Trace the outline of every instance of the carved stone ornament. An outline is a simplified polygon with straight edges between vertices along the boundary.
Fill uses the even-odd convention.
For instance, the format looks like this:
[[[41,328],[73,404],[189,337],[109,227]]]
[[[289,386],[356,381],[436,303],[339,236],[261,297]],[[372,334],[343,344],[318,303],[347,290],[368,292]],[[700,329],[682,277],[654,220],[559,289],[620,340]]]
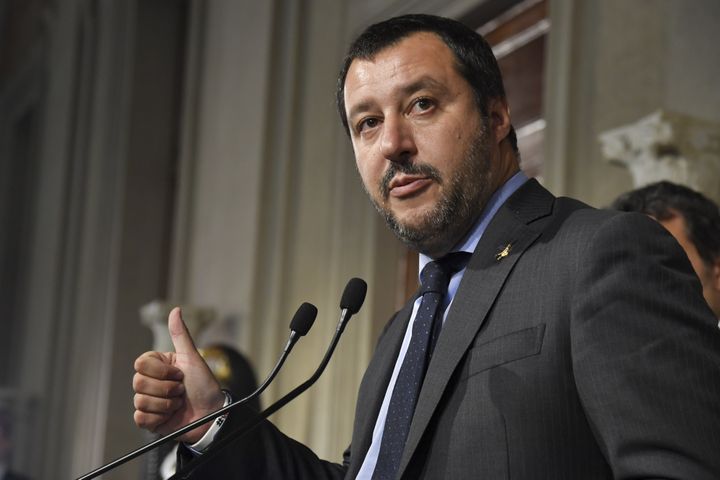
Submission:
[[[659,110],[631,124],[603,132],[599,137],[603,155],[607,161],[625,166],[630,170],[636,188],[658,181],[666,180],[685,185],[702,193],[720,203],[720,124],[673,112]]]

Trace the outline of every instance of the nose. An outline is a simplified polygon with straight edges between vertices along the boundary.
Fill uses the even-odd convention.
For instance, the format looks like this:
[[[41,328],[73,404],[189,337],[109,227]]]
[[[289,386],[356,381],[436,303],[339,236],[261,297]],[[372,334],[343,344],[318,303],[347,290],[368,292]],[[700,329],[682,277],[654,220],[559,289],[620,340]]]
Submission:
[[[412,128],[400,117],[386,117],[383,124],[381,143],[381,150],[384,157],[388,160],[394,162],[404,162],[416,154],[416,147]]]

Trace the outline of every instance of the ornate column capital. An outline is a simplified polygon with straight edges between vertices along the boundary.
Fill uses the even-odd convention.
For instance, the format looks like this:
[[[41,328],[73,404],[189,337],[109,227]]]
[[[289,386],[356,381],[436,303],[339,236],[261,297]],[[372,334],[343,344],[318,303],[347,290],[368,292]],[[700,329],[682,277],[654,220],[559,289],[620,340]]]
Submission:
[[[720,124],[683,114],[663,110],[659,110],[635,122],[603,132],[599,136],[603,155],[608,162],[620,164],[629,169],[632,175],[635,188],[659,181],[666,180],[685,185],[701,192],[716,201],[720,201]]]

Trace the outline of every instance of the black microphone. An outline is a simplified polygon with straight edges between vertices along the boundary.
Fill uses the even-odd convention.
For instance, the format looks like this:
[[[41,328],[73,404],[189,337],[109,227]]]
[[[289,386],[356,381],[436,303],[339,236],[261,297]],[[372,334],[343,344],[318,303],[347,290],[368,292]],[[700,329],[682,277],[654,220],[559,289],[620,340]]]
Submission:
[[[341,314],[335,333],[327,350],[319,366],[310,378],[244,424],[223,438],[213,442],[206,452],[172,476],[168,480],[186,479],[188,474],[210,461],[221,451],[234,441],[242,437],[256,427],[264,420],[301,394],[314,384],[324,371],[351,316],[358,312],[364,301],[367,289],[367,285],[364,280],[357,278],[352,278],[347,284],[343,293],[340,304]]]
[[[77,480],[87,480],[92,479],[115,468],[192,430],[225,414],[230,410],[255,398],[262,393],[276,376],[296,342],[303,336],[307,334],[314,322],[317,314],[317,308],[313,305],[306,302],[299,307],[292,319],[290,325],[291,332],[287,343],[274,367],[264,382],[251,394],[201,418],[175,431],[141,447],[109,463],[78,478]]]
[[[352,315],[358,312],[362,305],[366,296],[367,286],[366,282],[359,278],[351,278],[348,282],[343,292],[340,303],[340,307],[342,310],[346,310]]]

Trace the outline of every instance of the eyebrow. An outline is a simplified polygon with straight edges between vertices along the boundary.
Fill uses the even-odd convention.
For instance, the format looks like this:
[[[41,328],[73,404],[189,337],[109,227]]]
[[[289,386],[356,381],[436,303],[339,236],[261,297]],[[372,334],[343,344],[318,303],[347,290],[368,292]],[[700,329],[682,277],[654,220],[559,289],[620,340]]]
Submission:
[[[424,76],[411,83],[401,88],[400,90],[404,95],[409,95],[419,90],[427,88],[438,90],[447,90],[446,86],[433,78],[429,76]]]
[[[447,90],[446,86],[429,76],[425,75],[410,83],[399,88],[398,92],[403,96],[408,96],[422,89],[430,89],[446,91]],[[348,113],[347,118],[350,119],[361,113],[371,109],[375,102],[371,100],[367,100],[356,105],[351,108]]]

